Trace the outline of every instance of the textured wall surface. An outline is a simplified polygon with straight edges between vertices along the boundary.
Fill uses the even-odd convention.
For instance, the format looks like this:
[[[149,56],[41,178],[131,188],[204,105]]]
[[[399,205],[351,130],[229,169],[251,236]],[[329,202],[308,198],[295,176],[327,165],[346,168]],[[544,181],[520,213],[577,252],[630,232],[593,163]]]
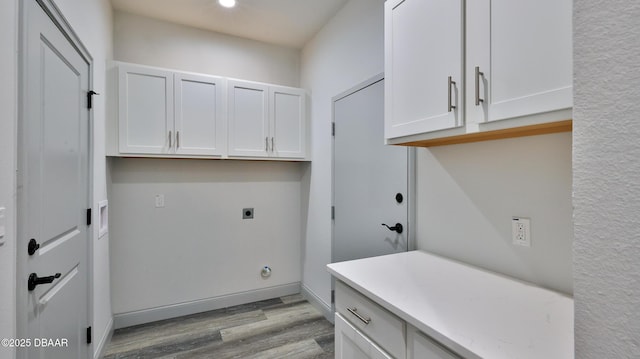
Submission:
[[[575,87],[573,167],[574,173],[574,277],[576,358],[636,358],[640,352],[640,63],[640,3],[633,1],[604,2],[596,0],[577,0],[574,4],[574,53]]]
[[[572,246],[573,232],[571,198],[571,133],[556,134],[418,149],[417,162],[416,237],[417,248],[458,260],[568,294],[572,294]],[[531,248],[512,245],[512,216],[531,218]]]

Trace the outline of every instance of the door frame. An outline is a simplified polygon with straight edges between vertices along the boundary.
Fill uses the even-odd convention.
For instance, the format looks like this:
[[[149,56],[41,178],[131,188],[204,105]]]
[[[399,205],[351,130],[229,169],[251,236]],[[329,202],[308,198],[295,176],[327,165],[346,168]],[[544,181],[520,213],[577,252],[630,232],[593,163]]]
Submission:
[[[27,247],[26,230],[23,219],[26,212],[26,201],[20,189],[24,186],[26,181],[21,172],[26,162],[26,136],[24,125],[28,94],[26,87],[27,56],[25,54],[27,47],[29,14],[28,5],[23,1],[19,1],[18,49],[18,84],[17,88],[18,98],[17,161],[16,191],[17,195],[16,266],[17,281],[16,286],[16,328],[17,338],[28,338],[27,296],[28,296],[26,284],[27,272],[27,258],[23,255]],[[80,55],[88,65],[88,73],[89,89],[93,89],[93,58],[78,36],[53,0],[26,0],[36,2]],[[88,109],[88,135],[87,174],[88,188],[86,208],[93,208],[94,192],[94,111]],[[87,326],[93,327],[93,250],[94,226],[90,226],[87,230],[87,251],[86,255],[87,271]],[[94,353],[95,339],[91,341],[88,352],[93,359]],[[26,352],[17,350],[15,358],[25,358]]]
[[[331,189],[331,203],[332,207],[331,226],[331,263],[334,258],[335,238],[335,225],[333,209],[335,205],[335,137],[333,133],[333,129],[335,125],[335,103],[340,100],[381,81],[385,79],[384,73],[380,73],[370,78],[357,84],[333,97],[331,105],[332,147],[331,164],[332,168]],[[413,147],[408,147],[407,166],[407,213],[407,251],[416,250],[415,212],[416,192],[416,149]],[[335,288],[335,278],[331,277],[331,287],[332,293],[331,298],[333,311],[335,311],[335,306],[333,293]],[[384,142],[384,137],[379,140]]]

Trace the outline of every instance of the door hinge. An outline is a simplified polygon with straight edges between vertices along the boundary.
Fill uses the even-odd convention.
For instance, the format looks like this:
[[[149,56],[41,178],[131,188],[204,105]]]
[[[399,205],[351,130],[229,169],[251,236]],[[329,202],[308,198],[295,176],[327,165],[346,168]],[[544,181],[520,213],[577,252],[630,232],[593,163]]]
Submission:
[[[335,122],[332,122],[332,136],[336,137],[335,136]]]
[[[89,90],[87,94],[87,103],[88,109],[92,109],[92,103],[93,95],[99,95],[98,93],[92,90]]]
[[[332,206],[331,209],[331,219],[334,220],[335,218],[335,206]]]
[[[92,223],[92,209],[90,208],[88,208],[86,214],[86,220],[87,226],[90,226]]]
[[[86,338],[86,342],[87,344],[91,344],[92,342],[92,328],[91,326],[86,328],[86,333],[87,337]]]
[[[331,304],[335,303],[335,290],[332,290],[331,293]]]

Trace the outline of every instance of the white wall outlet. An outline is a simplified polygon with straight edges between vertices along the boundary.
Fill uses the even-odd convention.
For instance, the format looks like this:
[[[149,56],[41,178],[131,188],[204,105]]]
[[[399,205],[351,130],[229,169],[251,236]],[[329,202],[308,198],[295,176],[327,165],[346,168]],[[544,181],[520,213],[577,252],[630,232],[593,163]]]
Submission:
[[[514,245],[518,245],[527,247],[531,247],[530,223],[530,219],[521,217],[512,217],[512,241]]]
[[[155,207],[157,208],[161,208],[165,207],[165,198],[163,194],[159,194],[155,195]]]

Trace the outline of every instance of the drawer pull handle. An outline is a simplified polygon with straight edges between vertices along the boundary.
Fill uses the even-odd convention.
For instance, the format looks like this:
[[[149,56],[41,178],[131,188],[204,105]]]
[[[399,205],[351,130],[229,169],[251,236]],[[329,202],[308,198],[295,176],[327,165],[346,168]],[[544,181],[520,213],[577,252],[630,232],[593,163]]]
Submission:
[[[357,308],[354,307],[353,309],[348,307],[347,306],[347,310],[352,314],[358,318],[360,320],[366,325],[368,325],[371,321],[371,319],[369,318],[365,318],[358,313],[357,312]]]

